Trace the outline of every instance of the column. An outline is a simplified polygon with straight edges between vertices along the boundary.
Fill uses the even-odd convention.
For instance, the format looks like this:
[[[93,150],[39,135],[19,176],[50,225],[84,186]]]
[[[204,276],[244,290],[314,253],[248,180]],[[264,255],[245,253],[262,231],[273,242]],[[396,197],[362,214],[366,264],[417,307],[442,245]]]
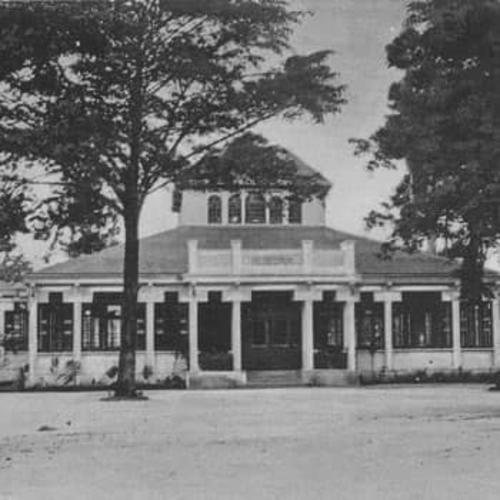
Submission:
[[[313,301],[310,296],[303,301],[302,314],[302,370],[314,370],[314,350],[313,327]]]
[[[78,363],[82,362],[81,361],[82,333],[82,302],[78,297],[74,299],[73,306],[73,360]]]
[[[5,334],[5,313],[7,304],[4,300],[0,299],[0,343],[3,338]]]
[[[155,372],[155,357],[154,334],[154,320],[155,304],[151,297],[148,297],[148,299],[146,302],[146,337],[145,342],[146,354],[146,364]]]
[[[189,300],[189,370],[191,372],[199,372],[198,347],[198,303],[196,295],[196,291],[193,287]]]
[[[495,369],[496,368],[500,367],[500,311],[499,309],[500,305],[499,300],[496,295],[492,302],[492,317],[493,337],[494,357],[493,361]]]
[[[241,300],[232,300],[231,337],[231,347],[233,359],[233,370],[238,372],[242,370],[242,362],[241,339]]]
[[[384,303],[384,334],[385,356],[385,364],[386,370],[393,370],[393,343],[392,320],[392,297],[386,297]]]
[[[14,307],[14,302],[11,300],[4,300],[0,299],[0,362],[2,362],[3,357],[5,353],[2,345],[2,341],[5,335],[5,315],[6,311],[11,311]]]
[[[452,356],[452,360],[453,368],[458,369],[461,365],[461,346],[460,323],[460,302],[458,294],[454,294],[451,301],[452,315],[452,347],[453,351]]]
[[[238,275],[241,274],[242,256],[242,244],[241,240],[231,240],[231,250],[232,268],[231,270],[234,275]]]
[[[314,246],[313,240],[302,240],[302,270],[305,275],[311,273],[313,265],[313,258]]]
[[[188,251],[188,272],[194,274],[198,273],[198,241],[191,239],[187,241]]]
[[[344,326],[345,338],[348,352],[347,367],[349,371],[356,371],[356,345],[355,322],[355,302],[354,297],[349,297],[346,301],[344,307]]]
[[[38,303],[36,299],[36,291],[32,288],[30,291],[30,296],[28,301],[29,315],[29,320],[28,324],[29,332],[28,338],[29,362],[29,384],[34,385],[36,381],[36,362],[38,347],[37,329],[38,309]]]

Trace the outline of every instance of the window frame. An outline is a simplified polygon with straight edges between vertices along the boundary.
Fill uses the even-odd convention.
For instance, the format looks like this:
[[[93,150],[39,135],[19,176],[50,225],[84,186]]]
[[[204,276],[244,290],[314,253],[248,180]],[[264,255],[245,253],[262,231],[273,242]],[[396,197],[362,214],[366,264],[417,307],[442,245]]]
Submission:
[[[208,224],[222,224],[222,200],[220,195],[215,194],[211,194],[207,200],[207,218]]]
[[[245,201],[245,224],[266,224],[267,220],[266,219],[266,201],[264,195],[260,193],[256,192],[251,192],[246,196]]]
[[[274,225],[279,225],[283,224],[284,220],[284,205],[283,200],[280,196],[274,195],[269,198],[269,224]]]
[[[228,199],[228,224],[242,224],[242,198],[239,193],[235,193],[230,195]]]

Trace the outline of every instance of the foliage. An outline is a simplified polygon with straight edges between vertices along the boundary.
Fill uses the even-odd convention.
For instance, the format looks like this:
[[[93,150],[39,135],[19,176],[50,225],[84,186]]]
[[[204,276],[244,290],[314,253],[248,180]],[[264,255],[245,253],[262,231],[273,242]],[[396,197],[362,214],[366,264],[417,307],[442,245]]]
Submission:
[[[271,187],[284,189],[295,198],[306,199],[316,196],[321,198],[325,196],[331,186],[319,173],[312,171],[290,152],[279,146],[271,144],[262,136],[251,132],[246,132],[223,147],[214,149],[209,152],[189,170],[185,171],[182,177],[177,183],[178,187],[194,187],[198,189],[221,189],[233,191],[237,191],[242,188],[262,189]]]
[[[24,278],[32,269],[31,263],[21,254],[5,253],[0,261],[0,281],[13,282],[21,282]]]
[[[225,352],[208,352],[204,351],[199,353],[199,365],[202,370],[215,371],[231,371],[233,367],[233,357],[231,353]]]
[[[402,31],[386,48],[389,65],[403,71],[403,77],[389,88],[390,113],[382,127],[377,130],[369,140],[355,140],[357,153],[372,153],[368,168],[392,167],[400,160],[405,160],[408,172],[381,211],[374,211],[366,218],[370,226],[394,223],[394,230],[391,242],[393,246],[402,244],[411,250],[420,249],[427,241],[436,242],[437,249],[451,258],[462,258],[462,296],[475,301],[489,293],[483,282],[483,267],[487,250],[497,242],[499,231],[500,171],[498,167],[500,156],[500,95],[498,91],[500,80],[500,5],[494,0],[424,0],[409,3],[406,22]]]
[[[29,179],[25,174],[41,168],[50,192],[38,203],[31,220],[38,236],[62,242],[70,253],[91,252],[113,241],[121,218],[125,234],[124,291],[122,334],[117,393],[135,393],[135,346],[139,257],[138,220],[145,197],[153,190],[182,177],[199,155],[267,119],[279,116],[289,120],[307,115],[320,124],[325,114],[337,113],[343,103],[343,86],[334,84],[336,75],[328,66],[329,51],[291,56],[273,65],[269,62],[283,57],[293,28],[304,14],[289,10],[282,0],[108,0],[100,1],[7,4],[0,7],[0,60],[7,59],[0,77],[0,150],[6,153],[20,180]]]

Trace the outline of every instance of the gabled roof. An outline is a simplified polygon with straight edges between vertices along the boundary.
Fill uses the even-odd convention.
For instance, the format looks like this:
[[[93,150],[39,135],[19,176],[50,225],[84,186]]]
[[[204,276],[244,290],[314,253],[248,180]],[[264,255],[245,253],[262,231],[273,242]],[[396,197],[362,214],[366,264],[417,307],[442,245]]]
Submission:
[[[314,248],[325,249],[338,248],[341,242],[348,240],[355,240],[356,270],[366,283],[386,281],[416,283],[452,282],[456,279],[453,274],[458,266],[446,259],[426,254],[416,254],[410,255],[399,252],[390,260],[383,260],[379,257],[380,243],[323,226],[313,227],[304,226],[300,227],[226,226],[183,226],[142,239],[140,245],[140,273],[144,278],[156,275],[178,275],[188,271],[187,251],[187,240],[197,239],[199,248],[214,249],[230,248],[230,240],[241,239],[243,248],[254,249],[273,249],[300,248],[303,240],[314,240]],[[34,280],[49,278],[75,279],[89,277],[116,278],[122,275],[124,247],[120,245],[102,251],[93,255],[80,257],[42,269],[31,275]]]

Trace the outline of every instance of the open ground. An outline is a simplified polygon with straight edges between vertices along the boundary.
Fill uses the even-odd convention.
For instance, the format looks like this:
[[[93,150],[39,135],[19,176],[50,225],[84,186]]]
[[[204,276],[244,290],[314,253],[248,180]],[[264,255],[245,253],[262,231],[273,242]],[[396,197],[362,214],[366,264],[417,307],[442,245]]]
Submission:
[[[200,499],[371,499],[500,499],[500,393],[487,391],[486,386],[395,386],[360,388],[321,388],[214,391],[154,391],[147,402],[102,402],[102,393],[0,393],[0,499]]]

